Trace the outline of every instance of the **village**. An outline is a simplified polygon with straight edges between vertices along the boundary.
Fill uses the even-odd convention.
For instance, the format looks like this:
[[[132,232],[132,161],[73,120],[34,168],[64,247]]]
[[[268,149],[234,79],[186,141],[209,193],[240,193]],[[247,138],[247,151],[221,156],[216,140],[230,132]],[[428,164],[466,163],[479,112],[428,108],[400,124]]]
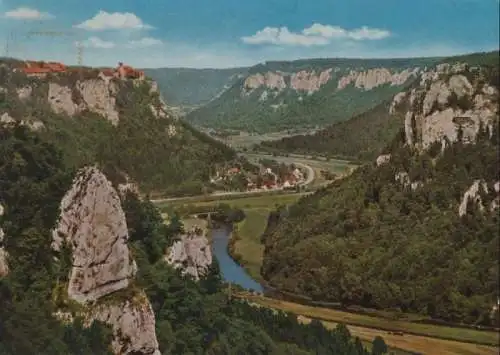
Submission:
[[[215,188],[222,187],[227,188],[228,186],[231,190],[248,191],[288,190],[299,189],[304,183],[307,177],[306,172],[300,169],[293,164],[289,165],[271,160],[265,159],[259,161],[259,171],[252,172],[244,171],[238,166],[236,166],[221,170],[217,170],[215,176],[211,178],[211,183]]]

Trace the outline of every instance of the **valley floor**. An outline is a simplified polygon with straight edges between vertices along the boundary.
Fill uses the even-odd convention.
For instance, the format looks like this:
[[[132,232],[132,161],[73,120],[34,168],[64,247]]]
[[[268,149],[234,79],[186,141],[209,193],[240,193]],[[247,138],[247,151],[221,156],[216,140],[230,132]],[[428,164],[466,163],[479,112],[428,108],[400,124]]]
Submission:
[[[302,321],[307,323],[314,319],[320,319],[326,327],[333,328],[339,323],[346,324],[353,335],[358,337],[362,340],[371,342],[377,336],[381,336],[389,347],[423,354],[436,355],[489,355],[498,354],[498,333],[492,332],[415,323],[391,320],[319,307],[307,306],[294,303],[246,293],[238,293],[236,296],[247,300],[258,305],[293,313],[299,316]],[[397,331],[400,335],[392,334]]]

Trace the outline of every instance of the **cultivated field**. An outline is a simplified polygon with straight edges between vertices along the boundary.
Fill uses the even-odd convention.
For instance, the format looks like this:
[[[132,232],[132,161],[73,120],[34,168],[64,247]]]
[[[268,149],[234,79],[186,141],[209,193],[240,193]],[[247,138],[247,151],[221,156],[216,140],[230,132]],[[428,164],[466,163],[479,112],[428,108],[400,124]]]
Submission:
[[[422,324],[400,321],[396,321],[364,315],[317,307],[309,306],[258,296],[246,294],[239,294],[238,297],[242,297],[252,302],[269,308],[278,309],[300,315],[300,319],[305,322],[309,322],[312,318],[322,320],[326,327],[334,328],[338,323],[346,324],[353,335],[357,336],[366,341],[371,341],[377,336],[383,337],[387,345],[391,347],[424,354],[439,355],[489,355],[498,354],[498,346],[499,342],[498,333],[460,328],[454,328],[442,326]],[[390,334],[394,332],[403,332],[403,335]]]

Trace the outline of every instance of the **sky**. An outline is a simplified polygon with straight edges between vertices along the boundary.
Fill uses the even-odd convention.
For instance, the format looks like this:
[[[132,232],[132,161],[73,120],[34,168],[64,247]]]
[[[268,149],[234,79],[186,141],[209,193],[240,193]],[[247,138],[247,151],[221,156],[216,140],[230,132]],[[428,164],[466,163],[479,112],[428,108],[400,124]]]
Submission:
[[[81,47],[84,66],[114,66],[119,62],[143,68],[167,67],[222,68],[254,65],[269,60],[292,60],[302,58],[346,57],[353,58],[377,58],[443,56],[499,49],[499,0],[224,0],[0,0],[0,40],[4,40],[3,54],[26,59],[63,61],[68,64],[76,64],[78,56],[77,43]],[[51,36],[46,35],[51,31],[56,33]]]

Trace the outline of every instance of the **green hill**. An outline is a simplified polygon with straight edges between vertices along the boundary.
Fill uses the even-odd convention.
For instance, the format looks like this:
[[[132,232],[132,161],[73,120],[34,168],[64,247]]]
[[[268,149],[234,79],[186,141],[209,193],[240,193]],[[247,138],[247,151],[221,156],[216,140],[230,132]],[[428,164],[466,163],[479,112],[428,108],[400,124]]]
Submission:
[[[267,62],[250,68],[247,76],[241,78],[229,89],[212,101],[187,115],[186,119],[191,123],[205,127],[219,129],[230,129],[262,133],[300,128],[323,126],[336,122],[341,122],[366,111],[389,99],[401,90],[403,86],[415,78],[417,72],[435,64],[440,58],[414,58],[410,59],[312,59],[287,62]]]
[[[498,104],[498,67],[468,68],[458,66],[450,71],[444,71],[418,86],[402,103],[408,122],[386,147],[377,162],[365,165],[349,176],[305,198],[279,214],[279,221],[272,220],[264,234],[265,254],[262,275],[274,287],[318,300],[372,308],[418,313],[436,318],[459,323],[499,325],[500,316],[493,308],[499,296],[498,239],[498,223],[499,186],[498,175],[499,129]],[[365,130],[371,129],[367,121]]]
[[[219,94],[234,84],[237,80],[239,75],[245,75],[248,68],[220,69],[202,69],[180,68],[158,68],[156,69],[144,69],[145,73],[156,81],[164,97],[168,99],[169,104],[173,106],[189,107],[193,107],[205,104],[214,98]]]
[[[210,171],[216,165],[230,164],[238,158],[231,149],[194,129],[188,124],[175,118],[161,100],[158,92],[153,90],[151,82],[113,79],[107,81],[101,78],[97,70],[85,69],[83,73],[76,71],[40,79],[26,77],[23,73],[12,70],[18,64],[12,64],[0,66],[0,115],[4,125],[10,121],[27,124],[62,151],[67,164],[75,168],[96,162],[100,163],[106,171],[119,181],[125,181],[126,177],[138,184],[142,192],[169,194],[199,194],[208,185]]]

